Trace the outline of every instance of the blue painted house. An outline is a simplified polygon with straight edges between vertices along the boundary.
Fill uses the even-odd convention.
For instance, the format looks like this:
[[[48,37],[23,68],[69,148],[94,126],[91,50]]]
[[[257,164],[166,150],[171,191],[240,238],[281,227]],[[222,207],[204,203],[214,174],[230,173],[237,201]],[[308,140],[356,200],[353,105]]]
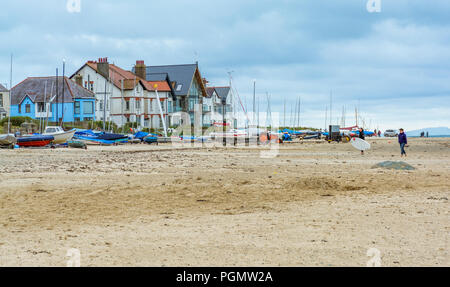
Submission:
[[[14,87],[11,91],[11,116],[26,116],[35,119],[48,119],[49,122],[60,122],[62,118],[66,122],[75,122],[95,120],[95,94],[66,77],[31,77],[26,79]]]

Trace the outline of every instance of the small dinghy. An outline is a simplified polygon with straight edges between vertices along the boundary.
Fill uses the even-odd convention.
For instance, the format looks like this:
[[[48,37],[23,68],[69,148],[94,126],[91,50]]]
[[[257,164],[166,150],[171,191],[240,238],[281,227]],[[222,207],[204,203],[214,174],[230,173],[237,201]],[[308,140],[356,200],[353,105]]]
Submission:
[[[72,140],[67,142],[69,147],[74,148],[83,149],[87,149],[87,147],[86,143],[82,141]]]
[[[122,142],[124,142],[128,141],[128,136],[119,134],[113,134],[101,132],[94,132],[91,130],[85,130],[81,131],[76,131],[75,136],[74,134],[74,139],[82,140],[88,144],[101,145],[116,145]]]
[[[43,147],[48,145],[54,140],[54,136],[33,135],[35,136],[29,136],[18,138],[17,139],[17,145],[21,147]]]
[[[0,148],[14,148],[15,143],[16,145],[17,140],[14,135],[10,134],[3,134],[5,135],[0,135]]]
[[[153,136],[148,136],[144,138],[144,142],[148,144],[154,144],[152,143],[158,144],[158,138]]]

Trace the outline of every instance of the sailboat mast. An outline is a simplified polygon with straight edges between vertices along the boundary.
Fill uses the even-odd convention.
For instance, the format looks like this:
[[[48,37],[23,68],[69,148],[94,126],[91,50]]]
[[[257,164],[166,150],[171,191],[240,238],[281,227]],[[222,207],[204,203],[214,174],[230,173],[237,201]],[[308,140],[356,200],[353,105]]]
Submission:
[[[47,87],[47,80],[44,85],[44,103],[42,113],[44,113],[46,109]],[[45,123],[45,118],[41,116],[43,115],[41,114],[39,122],[40,122],[40,131],[42,134],[43,130],[43,127]],[[39,107],[38,110],[39,112]]]
[[[122,79],[121,82],[121,117],[122,129],[122,133],[124,133],[124,111],[123,107],[124,103],[124,96],[123,92],[124,88],[124,79]],[[151,118],[150,119],[151,121]]]
[[[333,102],[332,97],[332,89],[330,92],[330,125],[332,125],[333,118],[332,111],[332,106]]]
[[[47,107],[46,105],[46,115],[45,126],[48,126],[49,110],[51,110],[52,93],[53,91],[54,83],[52,80],[52,85],[50,91],[50,97],[49,102]]]
[[[291,105],[290,115],[289,118],[289,122],[290,128],[292,128],[293,120],[292,122],[293,118],[293,105]]]
[[[295,105],[294,116],[293,127],[295,130],[297,122],[297,118],[298,112],[297,114],[298,108],[298,97],[297,97]]]
[[[59,89],[58,81],[59,83],[58,74],[58,68],[56,68],[56,112],[55,123],[59,122],[59,115],[58,98],[58,87]]]
[[[10,130],[11,122],[10,118],[11,118],[11,98],[13,88],[12,85],[12,80],[13,58],[13,54],[11,54],[11,58],[10,73],[10,83],[9,100],[9,106],[10,104],[8,115],[8,134],[10,134]]]
[[[65,89],[65,60],[63,60],[63,68],[62,85],[62,115],[61,122],[60,126],[63,127],[64,119],[64,109],[65,95],[64,97]]]
[[[103,103],[103,131],[106,131],[106,109],[107,93],[107,85],[108,79],[105,78],[104,96]]]
[[[255,118],[256,114],[255,116],[256,110],[255,112],[256,104],[256,80],[254,80],[253,87],[253,120],[252,124],[254,125],[255,123]],[[231,83],[230,86],[231,88]]]

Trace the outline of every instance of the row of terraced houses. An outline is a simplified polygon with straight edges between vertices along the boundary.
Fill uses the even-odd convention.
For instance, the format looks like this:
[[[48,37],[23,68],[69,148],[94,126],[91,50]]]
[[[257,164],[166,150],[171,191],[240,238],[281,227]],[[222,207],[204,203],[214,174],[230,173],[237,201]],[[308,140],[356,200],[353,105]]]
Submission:
[[[148,66],[142,61],[137,61],[132,70],[128,71],[108,62],[108,58],[102,58],[97,61],[88,61],[69,77],[30,77],[15,86],[9,91],[2,86],[0,88],[0,118],[8,115],[15,116],[26,116],[36,119],[46,118],[50,122],[57,122],[110,121],[121,127],[128,123],[134,123],[136,127],[161,129],[165,120],[167,126],[177,126],[189,120],[192,125],[200,120],[203,126],[222,125],[223,121],[223,113],[232,114],[233,100],[233,94],[230,86],[222,87],[209,87],[206,79],[202,77],[198,64],[154,66]],[[9,104],[9,92],[12,96]]]

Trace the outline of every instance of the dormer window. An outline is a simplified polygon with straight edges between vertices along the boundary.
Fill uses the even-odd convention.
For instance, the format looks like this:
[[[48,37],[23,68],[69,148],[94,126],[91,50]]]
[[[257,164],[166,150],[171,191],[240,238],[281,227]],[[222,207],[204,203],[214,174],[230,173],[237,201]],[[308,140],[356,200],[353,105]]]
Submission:
[[[182,84],[178,84],[176,87],[176,91],[179,92],[180,92],[182,88]]]

